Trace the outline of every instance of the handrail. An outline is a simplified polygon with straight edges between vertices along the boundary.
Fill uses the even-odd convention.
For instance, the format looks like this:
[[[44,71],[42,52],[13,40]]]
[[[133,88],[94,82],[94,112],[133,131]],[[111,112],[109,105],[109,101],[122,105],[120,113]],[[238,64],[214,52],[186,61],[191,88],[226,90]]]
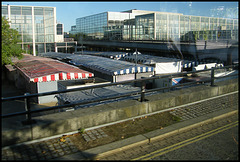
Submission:
[[[86,104],[91,103],[102,101],[114,99],[124,97],[135,95],[138,95],[142,93],[139,91],[134,91],[136,92],[131,92],[120,95],[109,97],[98,99],[93,100],[89,101],[90,100],[78,102],[70,104],[66,104],[58,106],[54,106],[30,111],[33,113],[35,113],[45,111],[47,111],[62,108],[70,107],[78,105],[82,105]],[[149,90],[145,90],[147,91],[144,93],[155,92],[153,91],[158,91],[171,88],[180,87],[180,86],[193,85],[197,83],[201,82],[203,81],[197,81],[193,82],[190,82],[177,85],[176,85],[169,87],[157,88]],[[28,113],[27,111],[24,111],[22,112],[13,113],[2,115],[3,118],[5,118],[20,115],[24,115]],[[210,82],[210,80],[206,80],[205,82]]]
[[[178,73],[166,75],[160,76],[156,76],[148,78],[144,78],[132,80],[118,82],[112,83],[108,83],[99,85],[95,85],[86,87],[75,88],[73,89],[63,90],[47,92],[32,94],[18,96],[10,97],[3,98],[2,96],[1,100],[2,102],[7,101],[19,99],[22,99],[28,97],[34,97],[50,95],[55,94],[71,92],[83,90],[96,88],[100,88],[110,86],[124,84],[137,82],[142,81],[144,81],[158,79],[170,77],[182,76],[188,74],[194,73],[198,73],[206,71],[210,71],[212,69],[203,69],[205,70],[194,71]],[[215,68],[218,69],[220,68]],[[225,67],[226,69],[226,66]]]
[[[173,77],[179,76],[183,76],[187,74],[198,73],[208,71],[212,70],[211,71],[211,78],[203,81],[206,83],[210,82],[212,87],[213,85],[214,87],[214,80],[216,77],[214,77],[214,71],[218,69],[223,69],[235,67],[238,67],[238,63],[237,65],[233,65],[222,67],[207,69],[196,71],[185,72],[159,76],[156,76],[148,78],[144,78],[133,80],[124,81],[112,83],[108,83],[99,85],[95,85],[86,87],[83,87],[72,89],[58,91],[54,91],[41,93],[31,94],[27,94],[20,96],[1,98],[1,101],[4,102],[19,99],[25,99],[25,107],[27,111],[12,113],[1,115],[2,118],[6,118],[16,116],[23,115],[27,114],[27,119],[28,123],[32,123],[31,114],[34,113],[52,110],[65,108],[68,107],[72,107],[77,105],[81,105],[103,101],[120,98],[124,97],[137,95],[141,95],[141,102],[145,101],[145,93],[146,93],[163,90],[166,89],[171,89],[177,87],[191,85],[195,85],[198,83],[204,82],[202,81],[196,81],[192,82],[184,83],[178,85],[163,87],[164,88],[145,89],[145,82],[149,80],[153,80],[157,79]],[[67,104],[50,107],[38,109],[36,110],[31,110],[29,102],[30,97],[44,96],[48,95],[64,93],[77,91],[89,89],[106,87],[116,85],[118,85],[130,83],[134,83],[136,82],[141,82],[141,90],[114,96],[102,98],[89,101],[90,100]],[[217,77],[218,78],[222,78],[234,76],[239,74],[235,74],[235,75],[226,76],[222,77]]]

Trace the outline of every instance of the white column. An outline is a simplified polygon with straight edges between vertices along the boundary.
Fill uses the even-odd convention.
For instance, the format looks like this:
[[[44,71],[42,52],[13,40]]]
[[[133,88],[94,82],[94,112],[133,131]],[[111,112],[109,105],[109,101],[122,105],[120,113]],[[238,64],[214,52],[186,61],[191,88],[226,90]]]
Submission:
[[[43,19],[44,33],[44,41],[43,46],[45,54],[46,52],[46,28],[45,15],[45,8],[43,8]]]
[[[167,14],[167,40],[169,40],[169,14]]]
[[[10,28],[11,26],[11,18],[10,5],[7,5],[8,9],[8,17]]]
[[[180,31],[180,23],[181,25],[180,19],[180,15],[178,15],[178,19],[179,27],[178,26],[179,30],[178,29],[179,35],[178,33],[179,43],[180,41],[180,36],[181,38]]]
[[[156,27],[156,13],[154,13],[154,40],[156,40],[156,30],[157,32]]]
[[[35,41],[35,25],[34,12],[34,6],[32,6],[32,33],[33,37],[32,35],[33,43],[33,56],[36,56]]]
[[[56,42],[57,38],[56,25],[56,7],[52,8],[54,9],[54,14],[53,12],[54,16],[54,26],[53,24],[54,28],[54,40],[55,48],[55,52],[57,52],[57,46]]]

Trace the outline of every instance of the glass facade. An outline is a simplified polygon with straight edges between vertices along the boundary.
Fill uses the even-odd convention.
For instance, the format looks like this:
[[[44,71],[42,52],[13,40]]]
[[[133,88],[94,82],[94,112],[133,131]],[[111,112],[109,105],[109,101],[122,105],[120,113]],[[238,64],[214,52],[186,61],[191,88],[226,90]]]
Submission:
[[[22,48],[26,50],[30,50],[30,51],[35,49],[39,52],[44,52],[46,49],[46,43],[54,43],[55,41],[56,29],[56,15],[55,11],[56,11],[54,7],[45,7],[23,6],[9,6],[3,5],[2,8],[2,16],[5,16],[10,22],[10,27],[15,29],[19,32],[21,41],[22,41]]]
[[[89,16],[82,18],[78,18],[76,21],[76,30],[87,35],[88,38],[98,39],[103,37],[104,35],[104,28],[108,27],[107,26],[107,12],[98,14],[90,16]]]
[[[181,40],[186,41],[190,39],[197,40],[207,40],[212,41],[220,39],[229,39],[238,40],[238,37],[234,36],[233,32],[234,33],[238,32],[238,25],[234,26],[234,22],[238,24],[238,20],[209,17],[193,16],[181,16],[180,19],[181,23],[180,30],[180,36]],[[190,37],[191,33],[193,37],[193,38]]]
[[[151,11],[132,10],[124,12],[107,12],[76,19],[76,32],[80,32],[86,34],[88,39],[122,40],[159,40],[163,41],[174,40],[189,41],[204,40],[208,40],[229,39],[238,40],[238,19],[231,19],[210,17],[196,16],[184,15],[179,13],[175,13],[157,12]],[[139,14],[134,14],[135,11]]]
[[[166,14],[156,14],[156,39],[159,40],[167,40],[168,38],[168,15]]]
[[[163,41],[170,40],[192,41],[201,40],[208,40],[229,39],[238,40],[237,34],[238,32],[238,25],[234,24],[239,22],[237,20],[208,17],[192,16],[188,16],[180,14],[152,13],[154,14],[141,15],[135,17],[136,25],[136,40],[159,40]],[[221,32],[221,36],[219,36],[219,32]]]
[[[136,39],[139,40],[153,40],[154,38],[154,14],[146,14],[148,15],[137,16],[135,17],[136,25]]]
[[[76,19],[76,32],[73,30],[69,33],[83,33],[86,35],[86,39],[103,39],[118,40],[122,40],[123,36],[124,24],[126,20],[131,18],[133,14],[129,13],[111,12],[106,12],[102,13],[85,17]]]

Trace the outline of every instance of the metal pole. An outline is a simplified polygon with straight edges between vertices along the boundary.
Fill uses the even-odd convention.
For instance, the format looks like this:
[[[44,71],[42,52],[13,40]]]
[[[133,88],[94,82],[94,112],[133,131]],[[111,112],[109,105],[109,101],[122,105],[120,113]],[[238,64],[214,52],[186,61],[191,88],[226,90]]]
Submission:
[[[146,87],[145,81],[142,81],[141,84],[141,102],[144,102],[145,100],[145,85]]]
[[[27,96],[24,100],[25,104],[25,110],[28,111],[28,114],[26,114],[26,119],[28,122],[30,118],[31,120],[31,113],[30,115],[29,110],[30,106],[28,97]],[[26,96],[30,94],[28,93],[23,94]]]
[[[36,123],[32,120],[31,116],[31,112],[30,101],[29,97],[27,97],[24,99],[25,103],[25,110],[27,111],[26,120],[27,121],[23,121],[23,124],[29,124]],[[28,93],[23,94],[26,96],[27,96],[30,94]]]
[[[214,67],[212,67],[211,70],[211,86],[214,86]]]
[[[137,49],[136,47],[135,56],[135,81],[137,78],[137,57],[138,51],[137,53]],[[137,82],[134,82],[135,87],[137,84]]]

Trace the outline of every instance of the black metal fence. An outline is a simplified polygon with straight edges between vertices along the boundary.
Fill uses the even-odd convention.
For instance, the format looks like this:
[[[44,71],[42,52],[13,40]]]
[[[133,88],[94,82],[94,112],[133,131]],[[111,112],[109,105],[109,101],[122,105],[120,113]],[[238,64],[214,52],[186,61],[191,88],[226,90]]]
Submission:
[[[108,83],[99,85],[95,85],[88,87],[84,87],[72,89],[58,91],[54,91],[42,93],[38,93],[34,94],[25,93],[25,95],[19,96],[10,97],[2,98],[1,99],[2,102],[13,101],[13,100],[24,99],[25,105],[25,111],[1,115],[2,118],[7,118],[15,116],[23,115],[27,115],[27,120],[23,122],[26,124],[30,124],[34,122],[34,120],[32,120],[32,114],[34,113],[52,110],[61,109],[78,105],[82,105],[92,103],[114,99],[130,96],[136,95],[140,95],[139,101],[142,102],[146,101],[145,98],[145,94],[151,92],[159,91],[168,89],[169,90],[177,87],[195,85],[203,82],[202,80],[198,81],[189,82],[161,88],[148,89],[147,90],[145,86],[147,81],[164,78],[182,77],[187,75],[188,74],[195,74],[208,71],[211,71],[211,75],[210,79],[206,80],[204,80],[204,83],[210,83],[211,86],[214,86],[216,77],[214,77],[215,70],[222,69],[227,69],[238,68],[238,64],[234,65],[222,67],[208,69],[196,71],[185,72],[167,75],[161,76],[156,76],[152,77],[133,80],[119,82],[113,83]],[[117,85],[125,84],[129,84],[130,83],[140,83],[141,85],[141,90],[137,92],[131,92],[115,96],[98,99],[93,100],[67,104],[55,106],[33,110],[31,110],[30,102],[30,98],[35,97],[44,96],[63,93],[78,91],[90,89],[99,88]],[[235,76],[239,74],[234,75],[225,76],[221,77],[217,77],[218,79],[222,78]]]

